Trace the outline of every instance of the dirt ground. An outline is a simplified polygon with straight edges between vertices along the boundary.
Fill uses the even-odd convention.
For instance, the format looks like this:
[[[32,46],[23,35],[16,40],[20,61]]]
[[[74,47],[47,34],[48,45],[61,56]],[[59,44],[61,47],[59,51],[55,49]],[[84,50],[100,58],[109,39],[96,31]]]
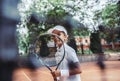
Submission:
[[[82,73],[80,74],[81,78],[82,81],[120,81],[120,61],[105,61],[106,67],[105,71],[101,71],[96,64],[96,62],[89,62],[81,63],[81,65]],[[28,69],[22,68],[20,69],[19,69],[14,72],[13,81],[53,81],[53,79],[49,71],[49,69],[48,71],[46,67],[46,69],[44,68],[40,68],[36,70],[33,71]]]
[[[84,81],[120,81],[120,61],[106,61],[105,64],[106,64],[106,68],[105,71],[101,71],[98,66],[97,66],[95,62],[84,63],[82,64],[81,65],[83,71],[81,75],[81,80]]]

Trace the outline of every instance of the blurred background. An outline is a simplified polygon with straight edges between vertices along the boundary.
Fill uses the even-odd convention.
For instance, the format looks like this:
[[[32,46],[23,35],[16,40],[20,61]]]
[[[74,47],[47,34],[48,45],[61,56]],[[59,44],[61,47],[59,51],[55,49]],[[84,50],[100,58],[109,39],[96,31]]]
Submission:
[[[29,47],[32,46],[33,42],[35,39],[35,37],[42,33],[46,32],[49,29],[59,24],[59,25],[63,25],[67,30],[69,35],[68,44],[74,48],[79,56],[86,55],[92,55],[100,52],[107,54],[109,54],[105,56],[110,56],[108,55],[115,52],[119,52],[117,53],[119,57],[120,41],[120,11],[119,9],[120,5],[120,1],[118,0],[81,0],[75,0],[77,1],[71,0],[62,0],[64,1],[56,0],[47,0],[43,1],[39,0],[21,0],[18,4],[17,8],[19,12],[20,18],[21,16],[19,24],[17,24],[18,46],[19,46],[19,54],[25,56],[23,55],[27,55],[29,52]],[[53,46],[48,46],[51,47]]]
[[[60,25],[64,26],[67,30],[69,35],[68,44],[75,49],[76,52],[81,63],[83,63],[81,67],[85,67],[85,63],[93,62],[97,63],[104,76],[105,72],[104,71],[106,67],[111,67],[113,62],[113,65],[118,65],[120,62],[119,63],[120,57],[120,0],[0,0],[0,13],[1,11],[0,18],[0,68],[0,72],[2,75],[0,78],[1,81],[12,81],[12,75],[15,69],[19,67],[19,62],[25,62],[26,60],[22,61],[17,59],[27,57],[31,51],[31,49],[37,36],[45,32],[56,25]],[[54,48],[52,48],[52,42],[51,42],[48,47],[50,50],[54,51]],[[119,66],[117,66],[113,68],[120,68]],[[101,80],[104,81],[108,81],[105,79]],[[25,77],[27,75],[23,73]],[[29,81],[31,81],[32,80],[28,78]],[[108,78],[110,78],[108,74]],[[83,69],[86,70],[85,68]],[[118,80],[113,80],[116,81]]]

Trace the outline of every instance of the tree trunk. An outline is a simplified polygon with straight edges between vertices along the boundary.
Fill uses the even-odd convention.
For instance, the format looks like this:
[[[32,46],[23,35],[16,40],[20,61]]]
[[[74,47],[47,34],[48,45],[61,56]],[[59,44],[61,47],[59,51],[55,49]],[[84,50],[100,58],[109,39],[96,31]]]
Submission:
[[[112,44],[112,49],[116,48],[115,47],[115,45],[113,41],[112,40],[111,46]]]

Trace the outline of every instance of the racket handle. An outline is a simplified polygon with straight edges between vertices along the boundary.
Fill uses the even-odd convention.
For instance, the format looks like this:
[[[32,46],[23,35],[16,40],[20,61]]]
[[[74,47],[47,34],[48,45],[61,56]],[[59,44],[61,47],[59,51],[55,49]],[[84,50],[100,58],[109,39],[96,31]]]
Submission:
[[[57,81],[57,78],[54,78],[54,81]]]
[[[54,81],[58,81],[54,70],[53,72],[51,69],[51,73],[53,77]]]

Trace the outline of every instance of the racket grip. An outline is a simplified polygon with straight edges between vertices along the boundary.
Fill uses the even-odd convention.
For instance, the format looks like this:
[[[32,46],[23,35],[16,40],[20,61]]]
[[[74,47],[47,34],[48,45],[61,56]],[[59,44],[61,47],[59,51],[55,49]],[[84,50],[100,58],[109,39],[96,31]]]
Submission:
[[[54,81],[57,81],[57,78],[54,78]]]

